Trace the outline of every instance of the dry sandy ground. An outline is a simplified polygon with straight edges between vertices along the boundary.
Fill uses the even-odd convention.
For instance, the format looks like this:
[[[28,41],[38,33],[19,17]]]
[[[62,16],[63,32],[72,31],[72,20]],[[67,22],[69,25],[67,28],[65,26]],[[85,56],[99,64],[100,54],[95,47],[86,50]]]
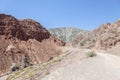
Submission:
[[[81,59],[81,54],[82,56],[81,50],[76,49],[72,48],[70,50],[74,51],[64,60],[63,59],[63,63],[59,64],[63,66],[58,66],[55,70],[51,71],[50,74],[47,75],[43,78],[40,80],[120,80],[120,57],[113,55],[105,53],[101,53],[97,52],[97,55],[95,57],[89,58]],[[83,50],[82,52],[86,51],[87,50]]]
[[[120,56],[118,56],[106,53],[101,53],[96,51],[96,53],[97,55],[91,58],[86,58],[85,52],[89,51],[86,49],[83,50],[81,49],[67,47],[63,49],[66,51],[72,52],[69,55],[61,61],[57,63],[48,69],[49,73],[46,75],[41,79],[40,75],[34,79],[25,79],[27,80],[120,80]],[[0,78],[0,80],[6,80],[6,77],[8,76],[3,76],[5,77]],[[21,79],[14,79],[17,80],[21,80]],[[22,80],[25,80],[23,78]]]

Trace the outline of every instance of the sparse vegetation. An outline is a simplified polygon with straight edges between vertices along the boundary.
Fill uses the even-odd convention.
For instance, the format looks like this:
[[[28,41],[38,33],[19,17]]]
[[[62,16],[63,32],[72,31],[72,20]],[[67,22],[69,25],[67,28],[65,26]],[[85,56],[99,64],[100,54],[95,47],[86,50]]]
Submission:
[[[20,70],[20,67],[18,66],[14,66],[12,69],[12,71],[15,71]]]
[[[48,72],[45,74],[46,76],[50,74],[50,72]]]
[[[9,76],[6,80],[14,80],[18,78],[22,78],[22,79],[26,78],[30,77],[28,78],[33,78],[35,73],[38,71],[45,69],[46,67],[56,62],[58,62],[62,60],[64,58],[69,54],[72,52],[70,51],[66,51],[60,55],[55,57],[49,61],[44,62],[40,64],[37,66],[30,66],[28,67],[15,72],[10,75]],[[50,73],[48,72],[44,75],[48,75]]]
[[[74,40],[76,37],[77,36],[81,34],[88,32],[87,31],[79,29],[80,28],[74,28],[68,27],[70,28],[66,27],[62,27],[64,28],[57,28],[49,29],[49,32],[53,35],[55,36],[61,40],[65,42],[68,42]]]
[[[84,42],[82,42],[81,41],[80,46],[84,46]]]
[[[95,52],[96,51],[91,50],[87,52],[86,53],[87,58],[92,57],[96,55]]]

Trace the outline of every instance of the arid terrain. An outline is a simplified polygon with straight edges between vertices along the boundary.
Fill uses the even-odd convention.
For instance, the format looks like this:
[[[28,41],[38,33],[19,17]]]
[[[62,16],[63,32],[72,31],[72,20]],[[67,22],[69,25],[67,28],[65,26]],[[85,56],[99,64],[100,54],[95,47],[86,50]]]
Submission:
[[[96,52],[96,56],[91,58],[86,58],[85,55],[84,55],[87,50],[82,50],[74,48],[73,49],[69,48],[71,50],[72,50],[71,54],[66,58],[62,61],[60,65],[63,65],[61,66],[56,66],[58,67],[54,70],[52,70],[52,72],[48,75],[42,78],[41,80],[120,80],[120,75],[119,77],[120,71],[120,57],[113,55],[112,55],[108,53]]]
[[[61,28],[54,28],[47,30],[54,36],[55,36],[61,40],[67,43],[75,39],[76,37],[77,36],[81,34],[84,34],[90,32],[88,31],[82,30],[78,28],[74,28],[70,27],[69,28],[65,27]]]
[[[113,23],[109,23],[103,24],[99,27],[96,29],[91,31],[87,31],[75,28],[60,28],[50,29],[48,30],[44,28],[41,24],[34,20],[30,19],[26,19],[20,20],[10,15],[2,14],[0,14],[0,80],[120,80],[120,49],[120,20],[118,20]]]
[[[17,19],[12,16],[3,14],[0,14],[0,75],[3,75],[8,73],[9,72],[10,72],[22,69],[26,67],[41,63],[47,61],[60,54],[61,52],[61,50],[57,48],[57,46],[61,46],[65,44],[64,43],[50,34],[42,25],[35,21],[30,19],[20,20]],[[49,46],[51,47],[48,47]]]

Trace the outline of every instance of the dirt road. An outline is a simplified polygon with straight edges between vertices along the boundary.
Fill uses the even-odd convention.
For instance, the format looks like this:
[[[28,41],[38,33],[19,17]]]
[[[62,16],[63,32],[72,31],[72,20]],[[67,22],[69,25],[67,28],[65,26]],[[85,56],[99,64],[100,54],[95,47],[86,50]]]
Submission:
[[[75,49],[73,48],[69,49],[74,51],[64,60],[63,61],[62,66],[61,66],[57,68],[48,75],[47,75],[43,78],[41,79],[44,80],[120,80],[120,57],[113,55],[105,53],[101,53],[97,52],[97,55],[94,57],[90,58],[86,58],[81,60],[81,55],[85,54],[80,52],[82,51],[81,50]],[[86,51],[85,50],[83,51],[82,52]]]

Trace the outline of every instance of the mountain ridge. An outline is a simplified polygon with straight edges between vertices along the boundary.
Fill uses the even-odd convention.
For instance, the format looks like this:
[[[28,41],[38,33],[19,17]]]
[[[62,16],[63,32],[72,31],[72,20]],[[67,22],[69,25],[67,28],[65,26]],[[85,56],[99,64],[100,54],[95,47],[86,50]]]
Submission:
[[[120,41],[120,36],[119,38],[120,32],[120,20],[118,20],[113,23],[109,23],[103,24],[96,29],[93,29],[95,30],[88,32],[90,33],[84,34],[86,35],[77,36],[76,39],[75,39],[72,41],[73,45],[78,45],[80,47],[89,48],[93,48],[94,47],[98,49],[108,49],[113,47],[119,43]]]
[[[47,30],[54,36],[55,36],[63,41],[67,43],[68,42],[72,41],[77,35],[87,33],[85,32],[89,32],[88,31],[77,28],[69,27],[63,27],[59,28],[54,28]]]

